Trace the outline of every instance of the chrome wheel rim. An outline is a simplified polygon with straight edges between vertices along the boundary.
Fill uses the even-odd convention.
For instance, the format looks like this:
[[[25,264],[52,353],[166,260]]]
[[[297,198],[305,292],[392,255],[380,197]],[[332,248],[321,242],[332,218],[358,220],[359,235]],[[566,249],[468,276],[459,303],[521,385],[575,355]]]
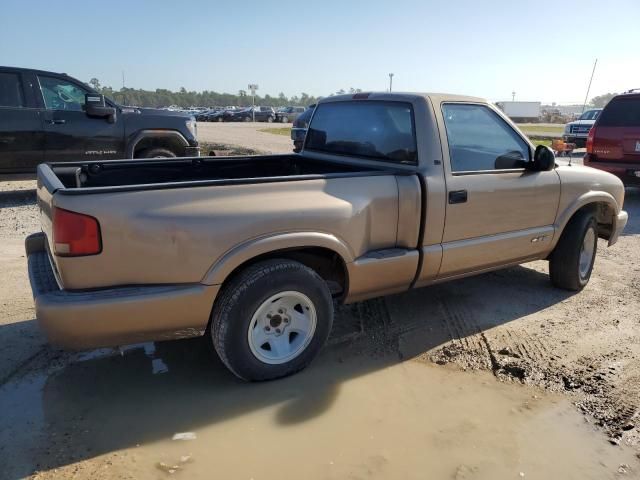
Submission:
[[[581,278],[585,279],[588,274],[592,264],[594,255],[595,245],[595,232],[593,228],[589,228],[585,234],[581,248],[579,259],[579,271]]]
[[[308,346],[313,338],[317,323],[317,314],[314,304],[306,295],[296,291],[284,291],[271,296],[260,305],[254,314],[250,322],[247,334],[248,344],[253,355],[260,361],[267,364],[280,364],[288,362],[299,356]]]

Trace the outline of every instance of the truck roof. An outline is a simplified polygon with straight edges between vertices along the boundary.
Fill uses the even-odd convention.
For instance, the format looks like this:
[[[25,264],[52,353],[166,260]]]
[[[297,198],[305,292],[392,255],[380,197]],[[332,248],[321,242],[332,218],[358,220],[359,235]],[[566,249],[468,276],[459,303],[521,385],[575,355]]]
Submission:
[[[487,100],[479,97],[442,93],[428,93],[406,92],[362,92],[360,93],[338,95],[322,98],[318,103],[323,103],[345,101],[356,99],[367,100],[376,100],[405,101],[412,102],[422,98],[428,98],[434,103],[440,103],[444,101],[467,102],[488,103]]]
[[[19,67],[11,66],[6,66],[0,65],[0,70],[11,70],[23,72],[28,72],[38,74],[50,74],[64,76],[69,76],[68,74],[64,73],[49,71],[36,69]]]

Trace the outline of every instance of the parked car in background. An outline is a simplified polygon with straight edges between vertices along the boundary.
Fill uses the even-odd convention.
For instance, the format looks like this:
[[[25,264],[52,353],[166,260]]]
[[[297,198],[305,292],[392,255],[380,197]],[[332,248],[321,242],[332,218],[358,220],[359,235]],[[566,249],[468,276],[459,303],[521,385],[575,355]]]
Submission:
[[[453,95],[378,93],[326,97],[316,106],[302,154],[199,159],[197,163],[181,160],[55,163],[39,165],[37,192],[42,231],[27,238],[25,244],[37,318],[52,343],[80,349],[205,335],[223,363],[237,376],[246,380],[269,380],[292,374],[306,367],[321,349],[332,329],[334,302],[347,304],[536,260],[548,260],[551,283],[560,288],[578,292],[589,283],[600,237],[614,245],[629,218],[622,208],[625,191],[618,177],[578,165],[557,165],[550,148],[533,145],[505,115],[483,99]]]
[[[211,114],[216,112],[218,110],[212,109],[208,109],[200,112],[194,115],[197,121],[208,121],[208,118]]]
[[[565,125],[563,136],[563,140],[568,143],[573,143],[580,148],[585,147],[588,133],[598,117],[602,110],[603,109],[598,108],[596,109],[591,109],[586,111],[579,116],[577,120],[570,122]]]
[[[199,156],[196,121],[193,117],[177,111],[122,106],[106,98],[84,83],[65,74],[11,67],[0,67],[0,173],[35,173],[38,163],[74,160],[103,160],[129,158],[174,157]]]
[[[313,104],[308,107],[303,113],[299,115],[293,123],[291,131],[291,139],[293,140],[294,146],[293,151],[297,153],[301,151],[303,146],[308,126],[316,106],[317,105]]]
[[[305,111],[305,107],[295,106],[290,106],[280,110],[276,114],[276,121],[283,123],[287,123],[295,121],[295,119]]]
[[[214,122],[221,122],[225,121],[224,115],[228,112],[235,111],[224,108],[213,111],[209,113],[205,116],[203,121]]]
[[[619,177],[625,185],[640,185],[640,88],[615,97],[605,106],[588,135],[586,144],[587,150],[584,160],[585,165],[604,170]]]
[[[257,106],[259,107],[251,107],[238,111],[229,111],[224,117],[224,121],[243,121],[248,122],[253,121],[254,117],[256,122],[266,122],[271,123],[275,121],[276,115],[275,110],[271,107]]]

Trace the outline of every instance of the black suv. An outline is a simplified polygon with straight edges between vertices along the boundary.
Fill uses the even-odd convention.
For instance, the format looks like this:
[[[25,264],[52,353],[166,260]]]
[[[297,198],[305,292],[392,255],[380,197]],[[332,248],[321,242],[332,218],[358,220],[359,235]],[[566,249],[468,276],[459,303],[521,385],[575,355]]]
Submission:
[[[0,66],[0,173],[33,173],[39,163],[46,162],[187,156],[199,156],[195,119],[191,116],[170,111],[121,106],[99,94],[87,85],[67,75],[36,70]]]
[[[265,122],[272,123],[275,119],[276,116],[273,108],[260,106],[261,107],[251,107],[237,111],[227,111],[224,116],[224,121],[243,121],[248,122],[253,121],[254,117],[256,122]]]

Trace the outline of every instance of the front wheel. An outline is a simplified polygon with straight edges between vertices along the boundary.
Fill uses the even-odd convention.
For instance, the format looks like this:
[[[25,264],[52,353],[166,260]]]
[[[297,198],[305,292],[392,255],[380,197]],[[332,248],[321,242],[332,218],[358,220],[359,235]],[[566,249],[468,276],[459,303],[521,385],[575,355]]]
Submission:
[[[594,266],[597,247],[597,222],[593,214],[587,210],[576,214],[569,222],[565,228],[559,241],[550,257],[549,271],[552,283],[556,286],[567,290],[576,291],[582,290],[588,283]]]
[[[175,153],[165,148],[152,148],[141,151],[135,158],[172,158],[177,157]]]
[[[210,335],[214,348],[223,362],[236,376],[249,381],[271,380],[293,374],[306,367],[320,351],[330,333],[333,317],[333,303],[327,284],[311,269],[295,261],[282,259],[264,261],[251,266],[236,276],[224,288],[215,304],[211,317]]]
[[[288,123],[289,121],[288,117],[287,116],[283,116],[281,120],[282,123]]]

